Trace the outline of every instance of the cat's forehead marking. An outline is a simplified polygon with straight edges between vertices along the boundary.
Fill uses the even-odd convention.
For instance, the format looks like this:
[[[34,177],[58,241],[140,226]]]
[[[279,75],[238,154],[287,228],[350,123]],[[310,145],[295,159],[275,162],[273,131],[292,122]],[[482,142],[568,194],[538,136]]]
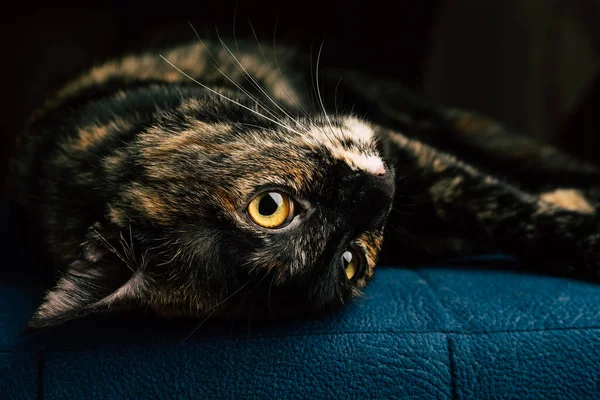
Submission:
[[[354,117],[350,117],[345,119],[345,128],[344,133],[349,134],[351,138],[359,142],[368,143],[372,143],[374,139],[374,133],[372,128],[365,123]]]
[[[373,174],[380,175],[385,174],[385,166],[375,147],[374,131],[370,126],[356,118],[351,117],[345,119],[341,126],[314,127],[308,131],[311,138],[327,148],[334,158],[345,161],[353,170],[362,170]]]
[[[385,172],[385,168],[382,160],[379,156],[359,154],[349,151],[336,149],[331,152],[335,158],[343,160],[354,170],[362,170],[377,175],[383,175]]]

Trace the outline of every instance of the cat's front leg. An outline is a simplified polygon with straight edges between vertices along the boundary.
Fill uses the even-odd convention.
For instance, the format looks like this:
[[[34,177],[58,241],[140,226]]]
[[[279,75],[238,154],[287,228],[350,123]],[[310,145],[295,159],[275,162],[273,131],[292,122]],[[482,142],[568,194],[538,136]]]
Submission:
[[[400,178],[409,175],[419,198],[430,205],[430,209],[451,234],[480,237],[482,241],[492,244],[498,250],[531,260],[563,265],[565,269],[572,267],[582,272],[590,272],[597,275],[600,270],[600,210],[579,191],[571,190],[549,194],[530,193],[485,173],[468,164],[434,148],[396,133],[388,132],[386,139],[386,153],[393,159]],[[432,225],[433,230],[439,229],[439,225]],[[400,180],[398,186],[404,185]]]

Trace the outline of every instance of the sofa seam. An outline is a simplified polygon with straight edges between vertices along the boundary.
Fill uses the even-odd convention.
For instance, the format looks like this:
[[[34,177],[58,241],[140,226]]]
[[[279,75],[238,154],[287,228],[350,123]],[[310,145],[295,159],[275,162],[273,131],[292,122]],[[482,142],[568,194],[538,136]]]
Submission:
[[[457,386],[456,369],[454,357],[454,347],[451,338],[451,334],[446,334],[447,349],[449,362],[448,366],[449,366],[450,377],[451,399],[458,399]]]
[[[444,312],[447,322],[451,324],[451,326],[455,327],[459,326],[457,319],[455,317],[444,304],[436,290],[434,290],[434,286],[432,282],[420,271],[414,267],[409,268],[421,279],[423,280],[427,287],[434,297],[438,305]]]

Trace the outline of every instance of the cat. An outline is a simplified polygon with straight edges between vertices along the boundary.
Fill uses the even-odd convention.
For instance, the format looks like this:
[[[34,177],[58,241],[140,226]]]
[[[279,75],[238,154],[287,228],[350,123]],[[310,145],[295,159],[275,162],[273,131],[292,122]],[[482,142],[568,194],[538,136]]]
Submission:
[[[378,263],[394,264],[488,251],[501,251],[548,266],[552,264],[596,277],[600,268],[600,170],[510,131],[498,123],[475,113],[430,105],[404,90],[400,84],[352,70],[319,69],[320,51],[314,67],[303,54],[288,48],[241,42],[229,45],[220,40],[185,43],[162,52],[130,54],[97,66],[66,85],[33,114],[18,142],[11,166],[11,193],[29,222],[28,244],[43,249],[45,262],[54,266],[55,282],[28,323],[29,330],[50,327],[75,319],[116,310],[147,309],[165,317],[287,317],[332,311],[358,296],[371,279]],[[339,91],[352,100],[352,110],[322,95]]]

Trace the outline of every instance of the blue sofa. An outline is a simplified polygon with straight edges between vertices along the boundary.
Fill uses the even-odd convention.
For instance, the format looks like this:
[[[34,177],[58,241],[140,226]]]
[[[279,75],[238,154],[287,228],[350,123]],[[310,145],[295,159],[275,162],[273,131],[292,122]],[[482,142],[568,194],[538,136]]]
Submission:
[[[44,284],[8,228],[1,242],[0,291],[0,399],[108,399],[253,398],[471,398],[476,399],[499,398],[600,398],[600,284],[519,272],[517,261],[499,255],[471,258],[425,267],[378,267],[376,277],[362,298],[334,315],[319,320],[262,324],[258,323],[209,321],[184,341],[198,324],[190,321],[165,321],[140,314],[107,316],[73,322],[52,330],[23,335],[21,331],[39,301]]]

